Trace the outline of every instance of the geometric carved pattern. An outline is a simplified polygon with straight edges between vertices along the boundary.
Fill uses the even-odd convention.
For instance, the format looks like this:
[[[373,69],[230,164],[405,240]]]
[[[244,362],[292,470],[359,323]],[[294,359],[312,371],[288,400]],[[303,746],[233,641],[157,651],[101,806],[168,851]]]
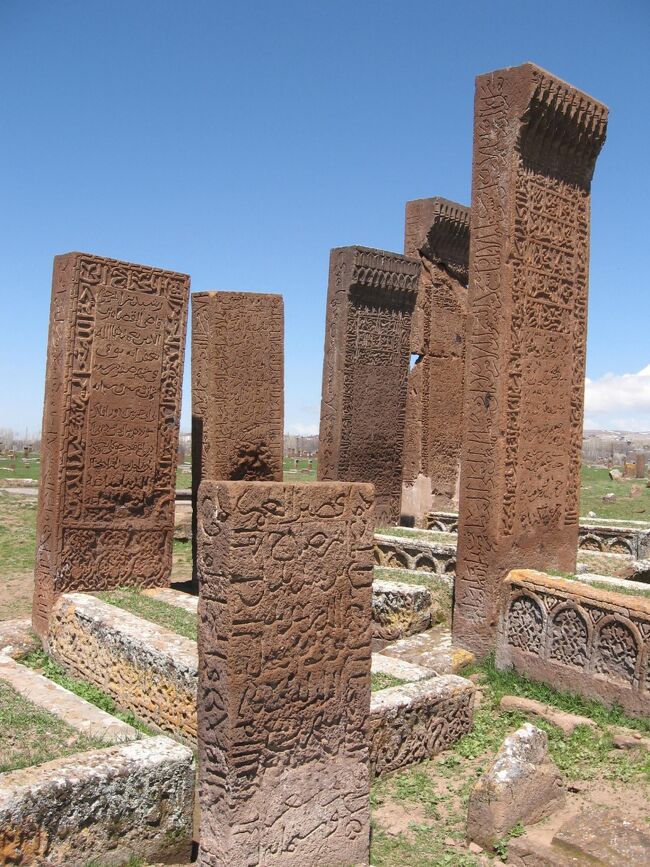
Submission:
[[[372,482],[375,486],[376,519],[379,527],[399,522],[411,321],[416,300],[420,263],[401,255],[359,247],[333,249],[330,259],[321,410],[318,480],[342,480]]]
[[[484,655],[494,646],[502,581],[511,565],[574,571],[577,545],[586,330],[590,186],[596,159],[605,138],[607,108],[530,63],[478,77],[476,85],[472,201],[470,219],[470,270],[458,560],[454,622],[455,642]]]
[[[416,526],[423,526],[425,513],[432,509],[458,509],[458,479],[462,433],[462,412],[469,245],[469,210],[440,197],[406,202],[405,254],[421,261],[418,297],[411,334],[411,353],[420,356],[409,375],[404,457],[402,514],[414,517]]]
[[[194,561],[196,561],[196,498],[202,478],[218,480],[283,481],[283,416],[284,412],[283,371],[283,300],[281,295],[235,292],[192,293],[192,484]]]
[[[170,572],[180,400],[189,282],[186,275],[79,253],[55,257],[51,307],[43,427],[42,474],[40,487],[33,625],[43,634],[54,595],[65,591],[109,589],[118,585],[157,586],[168,584]]]
[[[643,598],[600,590],[576,581],[554,578],[532,570],[513,570],[504,581],[504,593],[497,640],[497,664],[501,668],[514,666],[519,672],[554,685],[600,699],[610,704],[616,702],[633,713],[647,713],[650,706],[650,601]]]
[[[369,826],[369,741],[373,507],[372,486],[352,483],[285,484],[281,482],[205,482],[199,489],[198,572],[200,577],[198,726],[201,786],[201,865],[237,867],[274,864],[288,866],[368,864]]]
[[[595,642],[593,668],[596,673],[633,683],[638,659],[638,646],[630,627],[619,621],[610,621],[598,629]]]
[[[543,613],[538,603],[528,596],[520,596],[512,601],[509,609],[507,622],[508,626],[507,633],[507,640],[510,645],[532,652],[537,652],[541,646],[544,621]]]
[[[588,655],[587,651],[589,635],[587,625],[582,615],[574,608],[565,608],[557,613],[553,618],[549,627],[550,637],[549,658],[567,665],[572,665],[582,669],[586,666]]]

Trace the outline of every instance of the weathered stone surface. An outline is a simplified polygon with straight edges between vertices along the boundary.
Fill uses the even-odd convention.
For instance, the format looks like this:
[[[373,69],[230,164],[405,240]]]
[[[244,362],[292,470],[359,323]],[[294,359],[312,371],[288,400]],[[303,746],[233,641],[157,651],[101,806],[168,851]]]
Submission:
[[[432,671],[437,675],[454,674],[473,661],[473,655],[469,652],[452,644],[452,634],[446,625],[440,624],[424,632],[401,639],[388,646],[381,651],[382,655],[408,662]]]
[[[386,674],[404,681],[409,682],[417,681],[435,676],[435,672],[431,670],[407,661],[387,656],[382,653],[372,653],[371,660],[371,673]]]
[[[394,640],[426,630],[431,624],[431,592],[424,586],[374,579],[372,590],[372,633],[374,639]]]
[[[606,867],[628,867],[650,863],[650,835],[647,828],[632,821],[617,810],[593,807],[584,811],[561,828],[553,838],[552,845],[565,855],[584,859],[590,864],[608,865]]]
[[[384,534],[375,534],[375,561],[377,565],[389,568],[398,568],[432,573],[439,577],[450,587],[452,586],[456,567],[456,542],[443,543],[414,538],[409,538]]]
[[[34,627],[41,636],[46,635],[49,612],[55,596],[66,591],[107,589],[121,585],[156,586],[168,584],[171,571],[174,504],[182,374],[189,280],[185,275],[80,253],[55,257],[52,294],[43,423],[33,618]]]
[[[196,737],[197,650],[195,642],[91,596],[75,593],[64,595],[56,602],[51,614],[48,637],[49,650],[53,658],[73,674],[95,685],[113,697],[119,707],[131,712],[144,721],[188,740]]]
[[[418,262],[400,255],[361,247],[348,247],[332,250],[330,261],[321,410],[318,479],[372,482],[375,486],[377,526],[385,526],[399,523],[405,418],[410,351],[410,327],[416,299],[420,266]]]
[[[44,676],[6,656],[0,655],[0,680],[9,684],[19,693],[30,701],[62,719],[70,726],[90,737],[99,739],[107,743],[114,743],[137,739],[141,736],[135,728],[88,702]]]
[[[406,417],[402,499],[402,514],[413,519],[416,526],[424,526],[424,515],[432,509],[458,508],[458,489],[461,440],[469,246],[469,213],[467,208],[440,198],[413,200],[406,204],[405,241],[404,254],[421,261],[417,303],[411,333],[411,353],[420,358],[410,370]]]
[[[538,701],[518,696],[503,696],[500,702],[500,709],[505,712],[520,712],[541,718],[561,729],[566,736],[571,736],[578,726],[583,725],[593,728],[597,728],[597,724],[589,718],[570,713],[564,712]]]
[[[181,608],[191,614],[197,614],[198,610],[198,596],[185,592],[181,592],[170,587],[168,588],[154,588],[143,591],[144,595],[148,596],[170,605]]]
[[[40,647],[40,641],[35,635],[32,630],[31,621],[28,617],[19,619],[13,619],[4,621],[0,621],[0,653],[11,658],[18,658]]]
[[[201,584],[199,608],[199,746],[201,826],[199,863],[210,867],[260,865],[345,865],[368,864],[369,834],[368,718],[370,702],[370,624],[374,517],[372,486],[352,483],[293,484],[204,481],[199,492],[198,570]]]
[[[538,821],[562,806],[565,799],[563,782],[560,773],[548,755],[547,734],[531,724],[527,723],[513,734],[506,738],[492,766],[479,780],[470,795],[468,807],[467,832],[468,838],[487,848],[492,848],[495,842],[519,822],[530,824]]]
[[[529,63],[479,76],[476,83],[472,200],[470,223],[470,275],[457,577],[455,591],[454,632],[457,642],[482,656],[494,649],[503,579],[510,569],[521,566],[575,572],[578,529],[586,332],[590,187],[596,159],[605,139],[607,107]]]
[[[370,759],[371,775],[376,776],[428,758],[448,748],[471,729],[473,714],[473,702],[475,687],[469,680],[452,674],[380,690],[372,694],[370,713],[371,739]]]
[[[189,861],[192,837],[192,803],[194,787],[194,760],[189,749],[165,737],[155,737],[68,757],[31,768],[0,774],[0,863],[23,866],[41,864],[85,867],[92,862],[108,866],[125,864],[133,855],[150,862]]]
[[[650,599],[599,589],[582,583],[553,577],[531,570],[513,570],[505,580],[495,662],[500,669],[514,668],[520,673],[562,689],[613,704],[618,703],[630,713],[645,716],[650,706]]]
[[[283,481],[284,386],[284,323],[283,300],[281,295],[235,292],[192,293],[192,471],[193,539],[196,540],[196,500],[201,479]],[[196,542],[194,542],[193,557],[196,571]]]

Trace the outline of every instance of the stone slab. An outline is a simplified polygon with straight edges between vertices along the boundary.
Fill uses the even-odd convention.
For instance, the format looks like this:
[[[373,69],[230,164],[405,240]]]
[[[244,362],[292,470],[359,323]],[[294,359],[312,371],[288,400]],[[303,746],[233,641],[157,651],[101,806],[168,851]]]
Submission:
[[[199,754],[201,805],[200,864],[206,867],[246,867],[254,863],[286,867],[321,864],[336,867],[368,863],[370,823],[368,757],[368,717],[370,700],[371,591],[373,574],[372,547],[374,527],[373,486],[341,482],[298,484],[274,482],[203,482],[199,490],[198,571],[200,578],[199,627]]]
[[[347,480],[373,483],[375,487],[377,526],[387,526],[399,523],[406,405],[409,367],[411,322],[417,295],[420,262],[397,254],[360,247],[346,247],[332,250],[330,260],[320,423],[318,480]]]
[[[370,717],[371,735],[370,763],[372,776],[377,776],[429,758],[448,748],[472,728],[475,685],[470,681],[452,674],[387,688],[373,693],[371,699]]]
[[[474,659],[472,654],[460,648],[454,647],[452,641],[452,635],[448,627],[442,623],[424,632],[401,639],[381,650],[382,655],[417,665],[434,672],[438,675],[455,674]]]
[[[175,489],[183,361],[190,278],[182,274],[77,252],[55,257],[51,303],[43,422],[33,617],[34,628],[42,638],[46,635],[49,611],[57,595],[64,592],[106,590],[122,585],[147,587],[167,585],[171,576]]]
[[[407,661],[387,656],[380,652],[372,653],[371,660],[371,674],[385,674],[407,682],[417,681],[435,676],[435,672],[431,670]]]
[[[391,641],[427,630],[431,624],[431,612],[432,598],[428,588],[418,585],[374,579],[372,587],[372,628],[373,638]]]
[[[0,774],[0,855],[3,864],[23,865],[40,864],[82,867],[98,862],[107,867],[119,867],[135,856],[151,863],[163,861],[189,862],[192,837],[192,803],[194,787],[194,761],[192,751],[166,737],[153,737],[103,749],[78,754],[30,768]]]
[[[496,666],[501,669],[515,668],[521,674],[548,683],[557,688],[599,700],[609,705],[619,704],[631,715],[647,716],[650,706],[650,599],[596,588],[578,581],[561,579],[532,570],[513,570],[504,581],[496,654]]]
[[[162,730],[191,740],[196,738],[197,649],[195,642],[92,596],[79,593],[61,595],[52,610],[48,635],[49,650],[52,657],[70,673],[93,684],[112,697],[120,709],[133,712],[139,719]]]
[[[617,810],[593,807],[582,812],[559,830],[552,839],[552,847],[565,856],[581,858],[587,863],[605,865],[609,867],[631,867],[631,865],[646,865],[650,863],[650,834],[647,827],[633,821]]]
[[[511,568],[524,567],[575,572],[577,550],[585,370],[591,178],[606,134],[608,110],[603,104],[531,63],[483,74],[476,79],[470,241],[470,271],[461,468],[457,578],[455,588],[453,628],[456,642],[483,657],[495,648],[503,579]]]
[[[0,653],[13,658],[18,658],[36,649],[40,649],[41,643],[37,636],[33,633],[31,619],[27,618],[0,621]]]
[[[199,596],[177,590],[171,588],[154,588],[143,591],[145,595],[170,605],[181,608],[191,614],[197,614],[198,608]]]
[[[142,735],[134,728],[31,669],[0,653],[0,679],[9,684],[19,693],[27,699],[65,721],[68,725],[91,738],[97,738],[106,742],[113,743],[138,739]]]

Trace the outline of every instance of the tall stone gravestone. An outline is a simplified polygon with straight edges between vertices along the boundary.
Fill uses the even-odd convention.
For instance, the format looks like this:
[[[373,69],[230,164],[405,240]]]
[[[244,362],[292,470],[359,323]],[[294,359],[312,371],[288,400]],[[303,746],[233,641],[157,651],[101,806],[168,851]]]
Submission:
[[[638,452],[635,457],[635,476],[637,479],[641,479],[645,478],[646,472],[646,457],[644,452]]]
[[[405,256],[361,247],[344,247],[331,252],[327,306],[318,470],[318,480],[342,480],[371,482],[375,485],[377,525],[383,526],[399,522],[407,386],[409,367],[411,322],[417,295],[419,263]]]
[[[406,204],[405,254],[421,261],[418,297],[411,335],[411,354],[420,357],[410,370],[407,404],[401,515],[410,517],[417,526],[424,526],[424,515],[431,510],[457,510],[462,428],[464,366],[469,246],[469,209],[440,197],[410,201]]]
[[[352,483],[287,484],[272,482],[205,482],[200,486],[198,540],[200,573],[198,727],[201,819],[199,864],[212,867],[327,865],[333,867],[369,864],[369,735],[371,608],[374,521],[372,486]]]
[[[530,63],[480,76],[476,82],[464,427],[461,466],[460,519],[453,630],[455,641],[483,656],[493,647],[503,578],[514,566],[574,572],[577,551],[587,309],[590,188],[595,162],[605,138],[608,108]]]
[[[53,598],[61,592],[80,590],[105,590],[121,585],[152,587],[168,584],[171,571],[174,499],[184,344],[190,278],[186,275],[80,253],[55,257],[50,319],[42,440],[33,621],[36,631],[44,635]]]
[[[196,506],[198,489],[202,479],[279,481],[283,479],[284,342],[283,300],[281,295],[232,292],[205,292],[192,294],[192,484],[194,560],[196,566]]]

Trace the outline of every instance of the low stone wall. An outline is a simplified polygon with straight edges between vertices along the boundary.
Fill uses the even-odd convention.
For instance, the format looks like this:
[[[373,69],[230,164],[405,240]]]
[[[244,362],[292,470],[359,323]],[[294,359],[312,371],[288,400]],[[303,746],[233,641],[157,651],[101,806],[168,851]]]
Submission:
[[[500,669],[513,667],[520,673],[562,689],[600,700],[610,705],[617,703],[631,714],[646,716],[650,714],[650,599],[606,591],[531,570],[514,570],[506,577],[498,631],[496,662]]]
[[[458,529],[458,514],[450,512],[432,512],[425,514],[424,519],[426,529],[442,532],[456,533]]]
[[[163,860],[167,863],[189,861],[192,841],[192,809],[194,786],[194,763],[192,751],[166,737],[154,737],[63,758],[38,766],[0,774],[0,864],[16,866],[42,864],[82,867],[90,864],[121,865],[136,855],[150,863]]]
[[[53,658],[73,674],[95,685],[114,699],[120,708],[132,711],[138,718],[160,729],[192,740],[196,738],[197,644],[164,628],[86,594],[64,594],[56,603],[50,616],[48,638],[48,649]]]
[[[455,541],[449,544],[391,535],[376,534],[374,551],[376,564],[384,567],[429,572],[445,578],[450,585],[455,575],[456,563],[456,545]]]
[[[403,583],[374,579],[372,589],[372,638],[390,641],[424,631],[431,625],[431,592],[425,587]]]
[[[475,687],[471,681],[455,675],[448,675],[384,689],[372,694],[370,718],[371,734],[371,776],[377,776],[429,758],[448,748],[472,728]]]

